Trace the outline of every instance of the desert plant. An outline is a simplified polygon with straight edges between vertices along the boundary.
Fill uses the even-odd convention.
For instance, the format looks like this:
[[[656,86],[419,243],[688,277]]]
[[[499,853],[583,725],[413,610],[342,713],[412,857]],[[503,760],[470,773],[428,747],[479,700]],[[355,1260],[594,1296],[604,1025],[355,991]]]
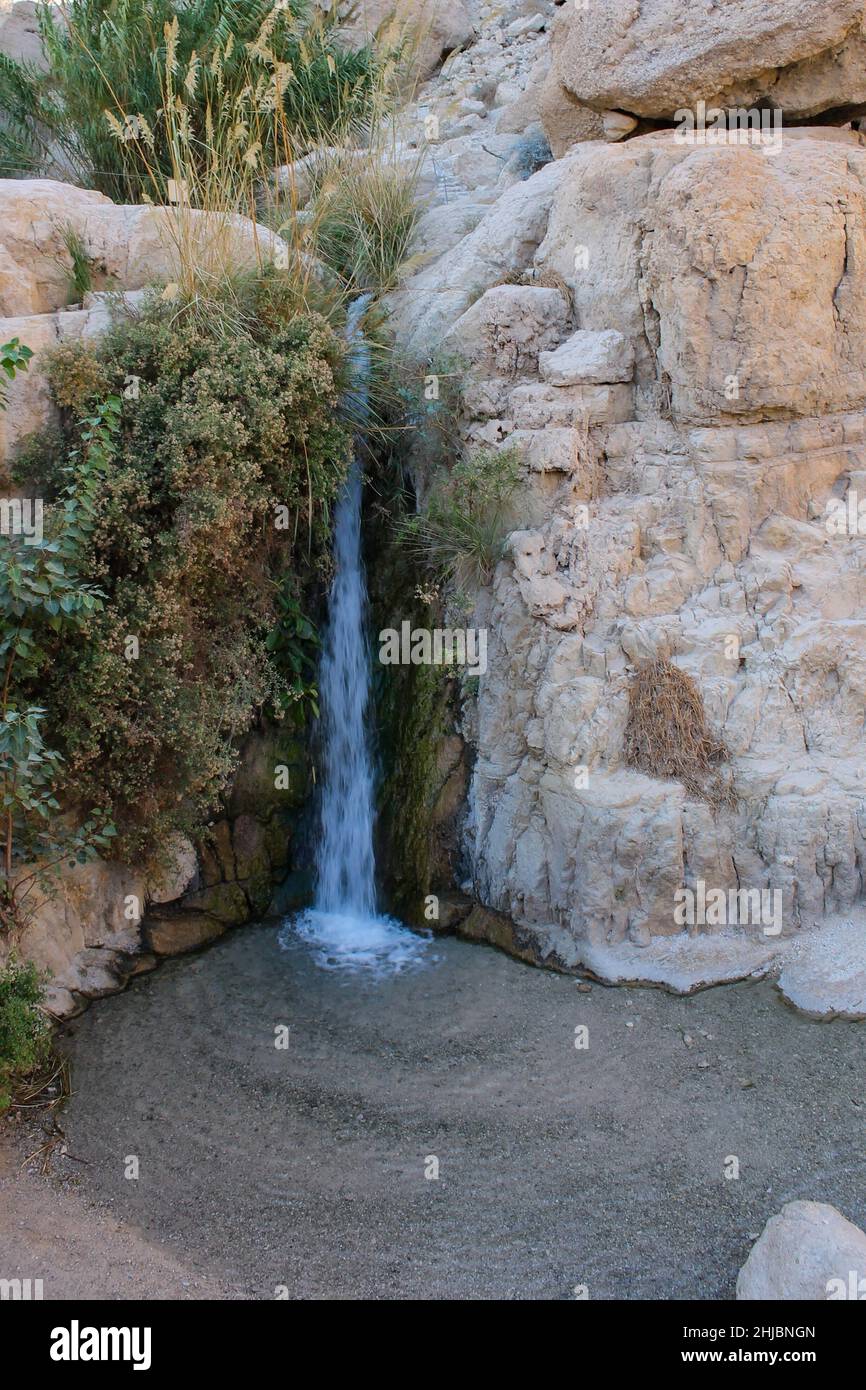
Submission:
[[[46,1061],[50,1045],[50,1029],[41,1007],[42,981],[34,964],[22,962],[12,955],[0,969],[0,1115],[8,1108],[12,1099],[12,1086],[16,1079],[27,1075]]]
[[[501,556],[508,529],[509,506],[519,485],[522,472],[520,457],[515,449],[480,449],[457,463],[450,472],[443,470],[436,477],[420,512],[398,524],[398,534],[412,553],[453,585],[463,580],[483,584],[488,583]]]
[[[69,285],[69,299],[71,303],[81,303],[86,295],[93,289],[93,281],[90,260],[83,240],[80,234],[72,224],[67,224],[62,231],[64,245],[70,260]]]
[[[315,162],[310,200],[304,215],[309,228],[308,241],[315,256],[329,268],[349,291],[373,291],[385,295],[418,264],[408,251],[418,215],[417,188],[419,161],[405,161],[388,137],[389,126],[386,121],[377,127],[377,138],[364,147],[325,151]],[[277,208],[278,231],[282,234],[292,229],[294,214],[283,217]]]

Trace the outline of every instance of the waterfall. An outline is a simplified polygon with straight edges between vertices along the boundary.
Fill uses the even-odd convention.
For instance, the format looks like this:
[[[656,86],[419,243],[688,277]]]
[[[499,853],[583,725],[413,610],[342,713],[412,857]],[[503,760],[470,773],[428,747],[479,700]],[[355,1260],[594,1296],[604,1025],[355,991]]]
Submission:
[[[368,644],[368,604],[361,531],[363,469],[357,449],[335,511],[333,526],[334,577],[329,597],[329,618],[319,676],[323,757],[319,834],[316,851],[316,891],[313,909],[285,927],[280,939],[287,945],[292,931],[315,947],[318,963],[330,968],[367,968],[389,972],[417,963],[427,947],[427,939],[376,913],[374,842],[374,775],[369,726],[371,683]],[[349,310],[346,333],[350,345],[353,383],[345,402],[346,413],[360,430],[369,418],[370,347],[359,324],[369,301],[369,295],[354,302]]]
[[[316,857],[316,909],[324,913],[344,913],[367,919],[375,914],[373,831],[373,780],[367,721],[370,692],[370,673],[366,639],[367,619],[367,593],[361,542],[362,467],[357,450],[335,512],[333,550],[335,575],[329,599],[329,621],[319,679],[322,704],[324,781],[322,786],[320,835]],[[367,303],[363,297],[351,305],[346,332],[352,345],[353,387],[346,405],[351,417],[362,427],[368,418],[370,351],[358,325]]]

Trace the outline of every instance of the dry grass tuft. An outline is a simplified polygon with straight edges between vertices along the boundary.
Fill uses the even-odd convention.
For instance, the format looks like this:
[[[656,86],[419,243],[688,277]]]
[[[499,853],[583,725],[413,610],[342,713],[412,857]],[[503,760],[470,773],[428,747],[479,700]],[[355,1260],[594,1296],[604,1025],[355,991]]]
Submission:
[[[733,792],[719,775],[719,764],[728,758],[726,747],[708,730],[702,696],[693,678],[665,658],[657,658],[640,664],[630,688],[629,711],[625,735],[625,756],[627,763],[650,776],[681,782],[691,796],[717,806],[733,803]]]
[[[570,312],[573,310],[574,304],[573,294],[565,279],[554,271],[531,268],[527,270],[515,270],[508,272],[495,285],[515,285],[539,288],[552,288],[560,291]]]

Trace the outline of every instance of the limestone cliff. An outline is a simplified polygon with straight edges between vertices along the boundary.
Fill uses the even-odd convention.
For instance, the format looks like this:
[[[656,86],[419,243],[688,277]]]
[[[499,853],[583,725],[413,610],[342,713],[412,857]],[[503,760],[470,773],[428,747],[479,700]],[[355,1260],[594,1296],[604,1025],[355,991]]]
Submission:
[[[855,124],[784,125],[861,99],[862,5],[728,6],[686,43],[661,2],[623,8],[618,27],[594,7],[555,19],[554,6],[481,8],[478,40],[419,95],[418,126],[436,114],[439,138],[426,152],[433,206],[422,219],[418,240],[430,259],[392,303],[397,340],[419,361],[447,348],[467,362],[462,424],[463,440],[519,450],[525,468],[519,518],[491,587],[477,593],[474,619],[490,628],[490,664],[468,723],[476,752],[465,844],[473,893],[535,934],[539,957],[590,965],[628,958],[627,976],[652,975],[652,947],[697,958],[725,922],[684,930],[673,911],[676,890],[697,883],[782,893],[781,940],[862,902],[866,806],[861,759],[866,683],[863,554],[856,499],[866,494],[866,342],[863,307],[866,148]],[[631,682],[647,658],[666,658],[695,679],[713,733],[726,748],[731,795],[717,804],[627,764],[624,745]],[[775,138],[689,142],[673,129],[628,135],[629,123],[601,120],[606,111],[671,123],[675,106],[757,100],[776,102]],[[534,89],[550,63],[551,31],[557,79],[599,119],[534,173],[525,153],[540,127],[519,133],[512,112],[543,116]],[[763,967],[780,944],[773,926],[728,929],[719,945],[741,972]]]

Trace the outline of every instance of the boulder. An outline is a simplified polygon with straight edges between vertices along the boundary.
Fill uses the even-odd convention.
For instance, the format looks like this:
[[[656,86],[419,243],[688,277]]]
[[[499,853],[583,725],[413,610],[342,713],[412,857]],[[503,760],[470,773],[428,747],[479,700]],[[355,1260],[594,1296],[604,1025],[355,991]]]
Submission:
[[[645,135],[619,145],[581,145],[565,159],[538,263],[562,275],[573,288],[578,321],[585,330],[615,329],[635,344],[638,380],[667,392],[678,420],[711,426],[727,420],[810,416],[859,408],[866,402],[866,313],[863,308],[866,254],[866,150],[851,132],[835,132],[829,141],[806,128],[772,155],[748,146],[687,147],[672,134]]]
[[[162,861],[154,870],[147,883],[147,894],[149,902],[156,904],[166,904],[177,900],[192,886],[198,873],[198,859],[195,847],[187,836],[175,832],[166,844]]]
[[[866,101],[866,40],[862,0],[739,0],[721,5],[715,0],[696,0],[684,25],[681,10],[672,0],[610,0],[602,6],[570,7],[568,22],[557,26],[554,35],[554,70],[562,86],[574,99],[598,111],[618,110],[639,116],[665,120],[703,100],[718,108],[772,104],[791,118],[807,118],[828,109]]]
[[[12,4],[0,7],[0,53],[16,61],[30,64],[41,70],[46,70],[47,64],[42,46],[38,20],[39,6],[32,0],[16,0]],[[53,6],[58,22],[63,22],[59,6]]]
[[[507,284],[491,288],[457,321],[444,343],[445,350],[455,352],[476,371],[513,377],[534,373],[538,368],[539,354],[559,341],[568,330],[569,308],[561,292],[555,289]]]
[[[568,49],[568,40],[576,14],[576,7],[569,4],[560,10],[552,30],[550,51],[544,72],[538,76],[535,105],[554,156],[560,159],[575,143],[591,140],[599,140],[605,137],[603,118],[598,112],[583,104],[565,84],[561,68],[561,57]]]
[[[634,350],[628,340],[615,330],[595,331],[579,330],[553,351],[541,352],[538,358],[541,378],[552,386],[564,387],[597,384],[607,384],[631,381],[634,369]]]
[[[350,44],[357,46],[378,38],[384,44],[395,47],[408,42],[409,60],[414,71],[421,80],[430,77],[451,53],[469,44],[475,36],[475,28],[464,0],[359,0],[353,0],[353,4],[345,6],[347,17],[341,31]]]
[[[781,1212],[770,1218],[737,1278],[736,1299],[744,1301],[832,1301],[850,1298],[861,1300],[866,1298],[866,1234],[842,1215],[835,1207],[822,1202],[797,1200],[786,1204]]]
[[[239,266],[253,267],[263,255],[276,257],[285,252],[285,243],[275,234],[239,216],[227,230],[224,220],[199,210],[116,205],[98,192],[87,191],[50,179],[0,180],[0,315],[42,314],[62,309],[69,304],[71,263],[64,238],[70,228],[80,237],[95,289],[134,290],[178,277],[177,247],[181,235],[205,257],[208,238],[214,226],[232,239],[231,253]]]

